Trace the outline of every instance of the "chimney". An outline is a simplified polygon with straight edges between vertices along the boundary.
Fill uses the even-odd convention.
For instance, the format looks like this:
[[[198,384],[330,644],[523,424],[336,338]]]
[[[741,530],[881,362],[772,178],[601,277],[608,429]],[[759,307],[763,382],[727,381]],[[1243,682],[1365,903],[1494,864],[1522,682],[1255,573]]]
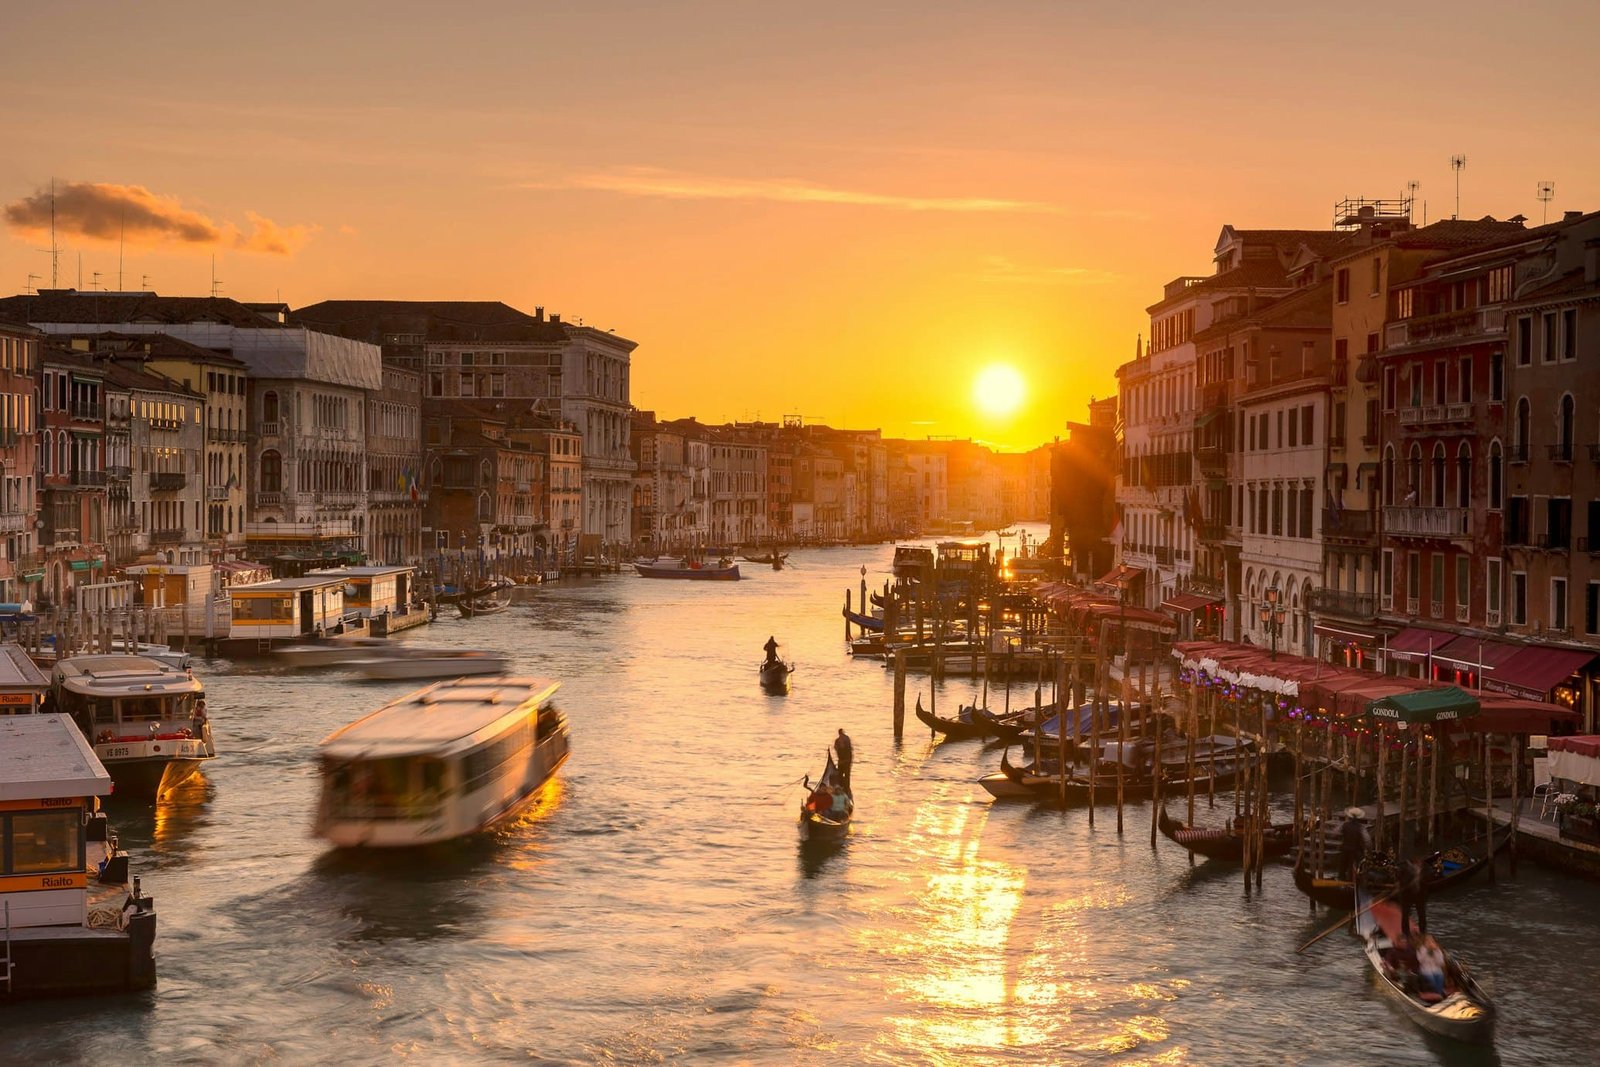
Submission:
[[[543,306],[536,306],[535,311],[535,317],[537,321],[542,322],[545,320],[545,310]]]
[[[1584,212],[1580,210],[1569,210],[1564,212],[1562,221],[1565,223],[1572,223],[1583,217]]]
[[[555,325],[561,325],[561,316],[558,314],[552,313],[549,318],[550,322]]]

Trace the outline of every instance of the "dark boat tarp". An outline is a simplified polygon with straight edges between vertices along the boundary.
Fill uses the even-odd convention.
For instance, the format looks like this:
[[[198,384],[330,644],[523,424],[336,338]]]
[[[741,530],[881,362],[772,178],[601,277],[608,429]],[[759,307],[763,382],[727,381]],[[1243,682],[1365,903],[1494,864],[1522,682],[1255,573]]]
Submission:
[[[1408,723],[1426,723],[1447,722],[1478,716],[1481,705],[1476,698],[1458,688],[1452,686],[1436,689],[1428,689],[1396,694],[1373,700],[1368,707],[1368,714],[1375,719]]]

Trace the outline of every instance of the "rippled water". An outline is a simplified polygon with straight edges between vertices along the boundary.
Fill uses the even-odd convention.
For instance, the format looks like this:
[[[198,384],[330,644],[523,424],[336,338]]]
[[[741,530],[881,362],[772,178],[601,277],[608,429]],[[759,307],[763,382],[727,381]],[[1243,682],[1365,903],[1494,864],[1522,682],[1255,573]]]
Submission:
[[[318,739],[409,687],[242,663],[202,667],[222,757],[158,812],[113,805],[113,817],[160,912],[159,988],[145,995],[0,1007],[0,1058],[9,1061],[442,1061],[499,1058],[544,1062],[847,1063],[1589,1063],[1600,928],[1594,887],[1531,867],[1435,902],[1429,916],[1441,939],[1473,961],[1503,1013],[1495,1050],[1458,1048],[1416,1029],[1378,993],[1353,937],[1333,935],[1301,956],[1293,948],[1325,927],[1279,868],[1248,899],[1235,868],[1194,865],[1165,839],[1150,849],[1148,804],[1133,806],[1122,838],[1107,807],[1090,832],[1085,812],[992,804],[975,779],[998,765],[1000,751],[969,742],[935,745],[912,719],[902,746],[892,740],[889,679],[879,665],[848,660],[838,609],[863,564],[881,582],[890,548],[797,551],[781,574],[750,565],[741,584],[648,581],[626,576],[541,588],[532,603],[488,619],[443,622],[406,636],[411,642],[507,650],[522,671],[558,676],[575,752],[539,809],[494,837],[398,861],[338,857],[309,835]],[[851,841],[819,862],[796,850],[800,775],[816,772],[838,726],[855,739],[857,816]],[[799,665],[789,697],[763,696],[754,670],[769,632]],[[972,689],[952,681],[947,699]]]

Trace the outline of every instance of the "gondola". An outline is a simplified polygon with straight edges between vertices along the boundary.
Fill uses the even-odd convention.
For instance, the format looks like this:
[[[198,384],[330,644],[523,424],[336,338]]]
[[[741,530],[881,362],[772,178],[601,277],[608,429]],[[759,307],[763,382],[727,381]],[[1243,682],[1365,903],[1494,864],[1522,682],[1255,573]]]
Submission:
[[[788,691],[789,685],[789,677],[795,669],[793,665],[780,660],[764,661],[759,667],[760,683],[763,689],[773,693],[783,693]]]
[[[1009,717],[996,715],[987,710],[965,705],[960,707],[956,718],[941,717],[922,708],[919,694],[916,702],[915,715],[936,734],[940,734],[951,740],[981,739],[998,736],[997,725],[1007,721]],[[1022,715],[1023,711],[1013,712],[1011,717]]]
[[[1158,812],[1158,827],[1163,835],[1192,853],[1211,859],[1238,862],[1243,861],[1245,840],[1242,828],[1235,826],[1211,829],[1191,827],[1172,819],[1168,814],[1164,802]],[[1261,845],[1263,858],[1274,858],[1287,854],[1294,846],[1294,827],[1292,823],[1272,824],[1266,831]]]
[[[1439,852],[1439,861],[1428,870],[1427,893],[1431,895],[1465,882],[1488,865],[1496,854],[1509,843],[1511,832],[1509,826],[1496,828],[1492,837],[1484,836],[1444,847]],[[1354,883],[1342,878],[1330,878],[1314,873],[1303,863],[1297,862],[1294,869],[1294,880],[1297,887],[1311,899],[1332,910],[1354,910]],[[1393,888],[1394,880],[1392,873],[1374,887],[1380,889]]]
[[[502,578],[460,595],[456,603],[461,618],[471,618],[499,613],[509,608],[511,601],[511,592],[514,585],[510,580]]]
[[[1002,756],[1000,771],[984,775],[978,783],[997,800],[1028,800],[1039,799],[1045,786],[1054,787],[1059,781],[1059,764],[1051,760],[1029,764],[1019,767],[1009,762],[1009,748]]]
[[[802,805],[799,818],[799,836],[802,845],[837,843],[847,836],[849,824],[853,815],[853,798],[843,782],[830,750],[823,773],[815,785],[808,783],[808,794]]]
[[[1365,953],[1382,986],[1417,1024],[1434,1033],[1463,1042],[1484,1043],[1491,1042],[1497,1012],[1490,998],[1454,955],[1443,950],[1445,976],[1443,993],[1427,988],[1417,971],[1415,950],[1407,945],[1401,934],[1402,920],[1400,907],[1388,899],[1373,899],[1368,888],[1356,887],[1353,899],[1357,909],[1355,923],[1357,935],[1363,937]]]
[[[788,557],[788,552],[770,552],[765,554],[755,555],[742,555],[738,557],[743,561],[763,565],[769,565],[775,570],[781,570]]]

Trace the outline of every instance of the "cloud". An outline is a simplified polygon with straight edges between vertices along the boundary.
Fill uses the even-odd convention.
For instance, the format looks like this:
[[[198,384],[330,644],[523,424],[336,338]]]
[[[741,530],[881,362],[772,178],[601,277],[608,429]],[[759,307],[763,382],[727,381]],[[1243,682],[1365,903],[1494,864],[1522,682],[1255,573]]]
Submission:
[[[34,236],[47,236],[53,224],[58,235],[108,242],[123,240],[136,245],[175,244],[214,248],[229,248],[275,255],[292,255],[320,229],[313,225],[281,225],[252,211],[245,214],[251,229],[247,234],[231,223],[220,223],[185,206],[175,197],[156,194],[142,186],[87,182],[64,182],[3,205],[0,211],[11,230]]]
[[[338,227],[338,231],[341,235],[350,236],[356,236],[360,233],[355,226],[348,224],[342,224]]]
[[[1073,267],[1023,267],[1002,256],[987,256],[979,277],[986,281],[1011,284],[1057,286],[1080,286],[1102,284],[1117,280],[1120,276],[1114,273],[1093,268]]]
[[[525,183],[524,189],[581,189],[641,197],[684,200],[734,200],[877,207],[919,212],[1060,214],[1063,210],[1057,205],[1041,202],[997,198],[913,196],[846,189],[791,179],[744,179],[676,173],[654,168],[622,168],[617,170],[582,173],[549,182]]]

